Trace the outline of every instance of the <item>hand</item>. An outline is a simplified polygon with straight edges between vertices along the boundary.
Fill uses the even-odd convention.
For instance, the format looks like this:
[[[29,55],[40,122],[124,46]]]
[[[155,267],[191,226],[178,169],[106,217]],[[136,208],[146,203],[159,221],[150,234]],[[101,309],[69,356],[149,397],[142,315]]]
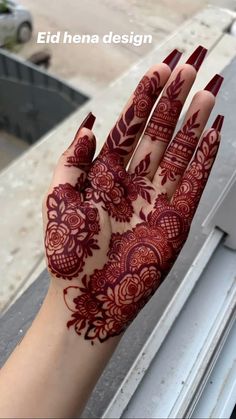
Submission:
[[[160,285],[170,270],[187,238],[192,220],[212,167],[218,148],[223,117],[219,115],[212,127],[201,136],[215,102],[215,97],[223,80],[221,76],[216,75],[205,88],[194,96],[182,126],[173,139],[173,135],[183,105],[206,53],[205,48],[199,47],[183,66],[178,67],[171,73],[181,54],[176,50],[162,63],[151,68],[141,80],[109,135],[98,157],[92,162],[96,145],[92,129],[95,117],[90,113],[78,131],[72,144],[59,160],[50,189],[44,204],[45,244],[48,268],[55,286],[60,288],[68,311],[67,328],[74,328],[75,332],[91,342],[104,341],[123,332]],[[159,103],[154,104],[164,86],[164,90]]]

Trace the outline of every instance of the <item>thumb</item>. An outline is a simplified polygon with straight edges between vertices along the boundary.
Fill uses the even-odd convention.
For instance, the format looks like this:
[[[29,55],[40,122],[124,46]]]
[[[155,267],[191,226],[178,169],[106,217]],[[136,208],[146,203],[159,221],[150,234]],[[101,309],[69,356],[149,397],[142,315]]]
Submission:
[[[95,116],[90,112],[80,126],[76,134],[74,139],[69,147],[62,155],[59,160],[54,173],[52,185],[51,184],[52,188],[61,184],[69,183],[71,185],[78,188],[78,190],[81,190],[85,182],[90,165],[93,159],[96,147],[96,142],[94,134],[91,130],[94,124],[95,120]]]

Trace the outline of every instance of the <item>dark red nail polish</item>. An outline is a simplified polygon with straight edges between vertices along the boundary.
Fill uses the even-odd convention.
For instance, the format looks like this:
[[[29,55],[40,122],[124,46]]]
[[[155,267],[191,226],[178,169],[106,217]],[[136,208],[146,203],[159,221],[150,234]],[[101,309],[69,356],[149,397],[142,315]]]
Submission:
[[[96,117],[90,112],[87,116],[83,121],[80,126],[78,130],[80,130],[82,128],[86,128],[91,130],[93,126],[96,119]]]
[[[167,64],[170,68],[172,71],[175,68],[182,54],[181,52],[176,49],[174,49],[163,61],[163,63]]]
[[[71,144],[70,147],[72,146],[75,140],[77,140],[79,133],[82,128],[86,128],[91,130],[93,126],[96,119],[96,117],[90,112],[83,121],[79,127]]]
[[[224,116],[222,115],[218,115],[214,122],[212,126],[212,128],[219,132],[221,132],[221,131],[223,124],[224,120]]]
[[[217,74],[216,74],[207,85],[204,90],[210,91],[214,96],[218,96],[217,95],[219,91],[221,86],[224,79],[223,77]]]
[[[196,50],[193,53],[188,59],[186,62],[186,64],[189,64],[193,66],[196,70],[197,72],[200,68],[201,64],[202,64],[207,52],[207,49],[202,46],[198,46]]]

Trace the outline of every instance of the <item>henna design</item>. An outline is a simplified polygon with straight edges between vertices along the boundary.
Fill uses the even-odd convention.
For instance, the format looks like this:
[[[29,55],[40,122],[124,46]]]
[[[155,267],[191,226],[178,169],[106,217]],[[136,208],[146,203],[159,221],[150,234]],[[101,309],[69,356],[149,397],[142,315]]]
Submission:
[[[71,312],[71,316],[67,323],[67,328],[73,328],[78,335],[82,335],[93,344],[97,340],[104,343],[108,338],[118,335],[124,331],[155,292],[170,270],[188,236],[192,217],[206,182],[218,148],[219,136],[215,129],[211,129],[203,139],[189,168],[186,172],[182,182],[171,204],[166,194],[162,194],[157,197],[150,212],[145,206],[139,213],[140,222],[123,233],[117,232],[111,235],[107,259],[102,269],[97,269],[90,275],[84,274],[80,280],[79,285],[66,287],[63,292],[65,304]],[[99,248],[97,241],[94,237],[100,230],[97,210],[86,202],[82,202],[79,194],[69,183],[54,188],[53,193],[49,195],[47,203],[48,211],[48,223],[45,241],[50,270],[58,277],[70,279],[82,271],[85,258],[93,255],[93,250]],[[95,161],[95,172],[98,177],[90,175],[90,190],[92,183],[100,188],[100,204],[102,196],[106,201],[106,193],[110,192],[116,188],[116,180],[124,186],[124,194],[126,182],[125,170],[115,155],[107,155]],[[134,176],[147,175],[150,158],[149,153],[136,168]],[[195,123],[194,117],[185,129],[191,133]],[[77,250],[76,259],[73,255]]]
[[[68,183],[54,188],[53,192],[47,197],[47,213],[48,221],[45,238],[45,246],[49,269],[57,278],[71,279],[76,276],[82,271],[85,261],[88,256],[92,256],[93,250],[98,249],[97,240],[93,237],[99,234],[100,228],[99,223],[98,210],[87,203],[82,203],[79,193]]]
[[[70,167],[72,166],[80,168],[83,170],[87,171],[89,167],[91,161],[95,150],[95,138],[90,139],[86,134],[85,136],[81,137],[78,138],[74,146],[73,155],[70,155],[67,159],[67,164],[65,164],[65,166]]]
[[[119,156],[124,157],[129,154],[132,145],[136,136],[143,127],[146,119],[150,112],[155,101],[161,90],[159,73],[157,71],[153,73],[152,77],[144,76],[138,85],[134,93],[133,101],[126,111],[122,115],[110,133],[103,149],[103,153],[112,152],[116,152]],[[140,123],[137,118],[144,119]]]
[[[182,102],[178,98],[185,80],[181,79],[182,69],[166,90],[166,94],[162,96],[157,106],[154,111],[145,131],[145,134],[149,136],[152,141],[160,141],[168,144],[173,135],[182,107]]]
[[[151,228],[144,223],[141,223],[131,230],[123,234],[116,233],[112,235],[111,240],[110,249],[108,253],[109,261],[102,270],[96,270],[90,278],[84,276],[82,280],[82,286],[76,288],[77,296],[71,302],[70,287],[64,289],[64,298],[68,307],[72,312],[72,318],[67,324],[68,327],[74,326],[76,333],[81,334],[82,330],[85,329],[85,339],[93,341],[97,338],[101,342],[124,331],[153,293],[160,283],[161,276],[160,267],[166,265],[170,253],[170,249],[162,234],[162,230],[158,228]]]
[[[176,192],[173,199],[173,203],[178,210],[191,221],[193,217],[206,183],[218,149],[219,141],[219,133],[215,129],[211,129],[203,138],[201,142],[194,158],[188,169],[187,169],[179,187]]]
[[[197,121],[199,110],[188,119],[186,123],[183,127],[176,135],[176,136],[170,144],[165,153],[165,155],[160,165],[161,170],[159,174],[162,178],[161,184],[164,185],[168,180],[172,182],[176,180],[177,176],[181,175],[187,166],[194,152],[198,139],[195,133],[195,129],[201,125]]]
[[[139,214],[142,222],[131,229],[122,234],[118,233],[112,234],[108,254],[108,261],[101,270],[95,270],[91,276],[84,275],[81,286],[67,287],[64,291],[64,300],[71,313],[71,318],[67,324],[68,328],[74,327],[77,334],[84,334],[85,339],[90,340],[93,345],[96,339],[102,342],[113,336],[119,335],[125,330],[154,293],[170,270],[188,236],[192,218],[209,175],[219,145],[219,134],[213,128],[203,139],[189,168],[171,204],[166,194],[162,194],[157,197],[152,211],[145,215],[142,209]],[[73,299],[71,293],[72,289],[75,296]]]
[[[77,334],[85,333],[85,338],[93,342],[96,338],[101,342],[124,331],[132,321],[154,293],[172,266],[189,231],[189,222],[183,218],[181,213],[168,203],[167,196],[163,194],[157,198],[154,208],[146,217],[141,211],[143,222],[123,234],[117,233],[112,235],[108,255],[109,262],[100,270],[96,270],[90,278],[85,275],[82,280],[82,286],[76,287],[76,298],[72,299],[70,293],[71,287],[67,287],[64,291],[65,303],[72,312],[71,319],[67,324],[68,328],[73,326]]]
[[[107,211],[109,215],[113,217],[116,221],[123,222],[128,222],[132,217],[134,212],[132,202],[136,200],[139,195],[151,204],[151,199],[150,192],[153,191],[153,187],[148,184],[143,177],[147,175],[147,170],[150,163],[150,153],[145,157],[136,168],[134,174],[128,174],[125,170],[117,155],[106,153],[97,159],[92,166],[89,172],[88,177],[90,184],[86,189],[86,199],[91,200],[96,203],[102,203],[102,208]]]

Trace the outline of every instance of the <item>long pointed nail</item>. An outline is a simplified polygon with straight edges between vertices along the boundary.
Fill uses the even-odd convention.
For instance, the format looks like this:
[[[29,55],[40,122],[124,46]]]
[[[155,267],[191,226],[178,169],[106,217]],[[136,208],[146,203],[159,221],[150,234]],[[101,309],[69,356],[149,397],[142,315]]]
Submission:
[[[89,113],[83,121],[79,127],[72,142],[70,146],[71,147],[77,139],[80,131],[82,128],[86,128],[91,130],[93,127],[94,123],[96,119],[96,118],[90,111]]]
[[[80,126],[78,130],[80,130],[82,128],[86,128],[91,130],[93,126],[96,119],[96,117],[91,113],[93,112],[90,112],[83,121]]]
[[[174,49],[163,61],[163,63],[167,64],[170,68],[172,71],[175,68],[182,54],[181,52],[176,49]]]
[[[196,50],[193,53],[188,59],[186,62],[186,64],[189,64],[193,66],[196,70],[197,72],[200,68],[201,64],[202,64],[207,52],[207,49],[202,46],[198,46]]]
[[[213,124],[212,123],[212,128],[219,132],[221,132],[221,131],[223,124],[224,120],[224,116],[222,115],[218,115]]]
[[[216,97],[219,91],[221,86],[224,79],[223,77],[217,74],[216,74],[210,81],[204,89],[210,92]]]

